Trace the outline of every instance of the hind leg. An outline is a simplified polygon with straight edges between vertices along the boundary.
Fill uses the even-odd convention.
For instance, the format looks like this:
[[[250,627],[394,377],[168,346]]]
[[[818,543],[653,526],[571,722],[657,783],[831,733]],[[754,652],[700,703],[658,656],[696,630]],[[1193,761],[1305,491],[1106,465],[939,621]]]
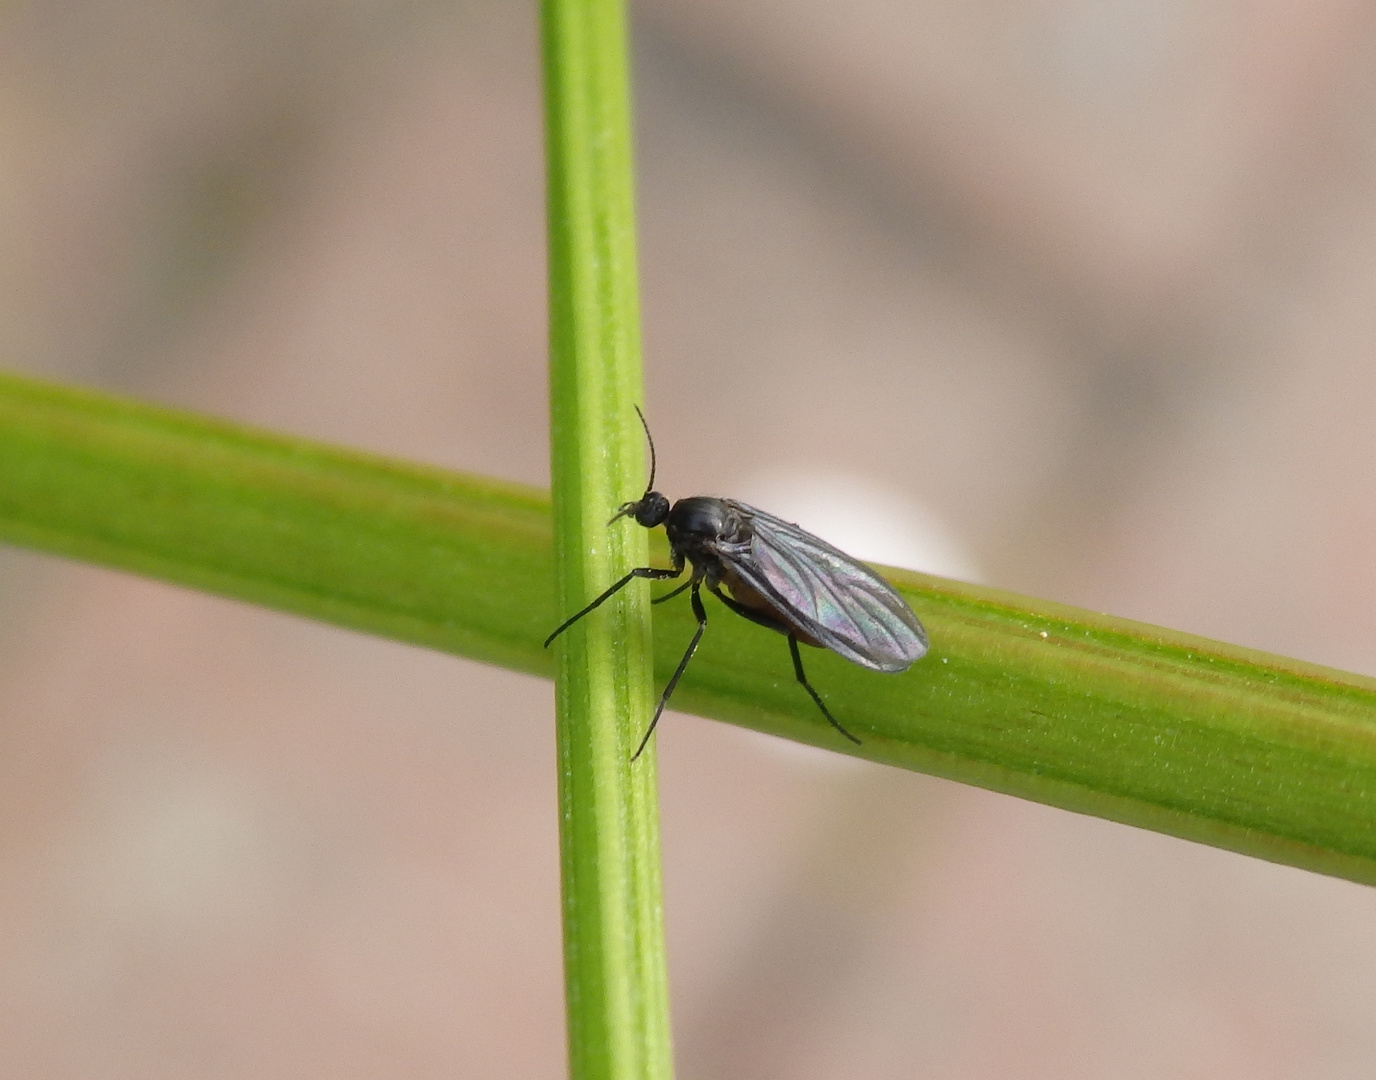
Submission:
[[[846,738],[856,745],[861,745],[861,741],[849,732],[834,718],[818,693],[808,681],[803,668],[797,640],[793,634],[788,634],[788,640],[796,678],[812,698],[828,721]]]

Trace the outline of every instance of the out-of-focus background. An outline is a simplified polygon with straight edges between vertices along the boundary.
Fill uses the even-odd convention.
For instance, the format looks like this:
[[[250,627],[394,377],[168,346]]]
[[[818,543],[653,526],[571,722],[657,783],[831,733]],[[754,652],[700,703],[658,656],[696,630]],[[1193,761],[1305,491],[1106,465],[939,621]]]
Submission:
[[[1207,0],[642,0],[634,10],[647,389],[666,493],[733,493],[795,517],[868,555],[1368,673],[1376,672],[1376,20],[1368,3]],[[547,1078],[563,1072],[551,694],[542,682],[101,570],[0,551],[0,1076],[34,1078]],[[0,15],[0,363],[439,465],[545,484],[542,170],[535,4],[364,0],[27,0]],[[673,715],[659,735],[676,1044],[683,1080],[802,1078],[1342,1078],[1370,1076],[1376,1055],[1376,891]]]

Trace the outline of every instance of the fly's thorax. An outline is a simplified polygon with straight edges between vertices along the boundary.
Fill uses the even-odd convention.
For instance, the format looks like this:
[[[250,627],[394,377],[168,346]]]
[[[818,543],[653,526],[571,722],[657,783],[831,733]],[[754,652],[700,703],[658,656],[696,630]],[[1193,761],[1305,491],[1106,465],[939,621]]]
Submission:
[[[671,545],[687,554],[697,551],[713,551],[720,546],[747,543],[751,534],[748,522],[736,509],[722,499],[700,496],[682,499],[674,504],[665,523],[666,533]]]

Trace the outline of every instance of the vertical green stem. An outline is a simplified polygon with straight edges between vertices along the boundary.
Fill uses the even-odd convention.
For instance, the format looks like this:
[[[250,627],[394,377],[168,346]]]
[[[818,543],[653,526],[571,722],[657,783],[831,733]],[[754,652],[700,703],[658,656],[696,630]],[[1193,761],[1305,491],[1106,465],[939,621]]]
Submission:
[[[550,368],[552,475],[559,610],[572,613],[647,556],[646,533],[628,520],[607,526],[616,506],[639,495],[644,483],[644,448],[635,412],[641,391],[625,21],[621,0],[543,0],[542,14],[546,107],[551,364]],[[555,645],[566,986],[572,1078],[669,1078],[672,1074],[661,905],[654,747],[630,762],[650,714],[652,679],[648,597],[637,583],[563,635]]]

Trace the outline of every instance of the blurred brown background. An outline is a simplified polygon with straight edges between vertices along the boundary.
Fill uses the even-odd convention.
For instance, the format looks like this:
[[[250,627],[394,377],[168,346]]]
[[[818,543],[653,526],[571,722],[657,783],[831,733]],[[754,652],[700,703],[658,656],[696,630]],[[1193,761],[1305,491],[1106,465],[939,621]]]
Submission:
[[[634,10],[648,394],[665,492],[741,494],[836,535],[850,526],[860,552],[1371,674],[1376,665],[1376,12],[1369,4],[1145,0],[645,0]],[[87,567],[0,551],[0,1076],[34,1078],[551,1077],[563,1072],[550,691],[540,682]],[[508,2],[29,0],[0,14],[0,363],[391,454],[541,484],[546,481],[541,148],[534,6]],[[1376,1058],[1376,892],[675,715],[661,729],[667,900],[679,1069],[683,1078],[1368,1078]]]

